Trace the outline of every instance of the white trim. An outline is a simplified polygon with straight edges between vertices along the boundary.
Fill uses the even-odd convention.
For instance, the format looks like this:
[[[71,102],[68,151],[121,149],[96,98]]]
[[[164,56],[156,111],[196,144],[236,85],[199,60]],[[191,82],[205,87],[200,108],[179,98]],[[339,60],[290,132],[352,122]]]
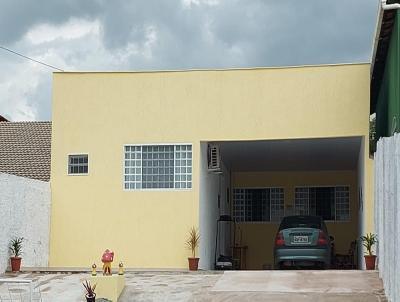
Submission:
[[[174,149],[173,156],[173,175],[174,189],[175,189],[176,173],[175,175],[176,163],[176,148],[174,144],[173,149]]]
[[[68,153],[67,156],[67,175],[70,176],[88,176],[90,172],[90,157],[88,152],[81,152],[79,153]],[[88,168],[88,172],[86,173],[69,173],[69,157],[72,156],[83,156],[86,155],[88,160],[87,164]]]
[[[148,192],[177,192],[192,191],[194,186],[193,187],[194,162],[193,157],[194,159],[194,153],[193,143],[183,143],[185,142],[177,143],[169,143],[162,142],[164,143],[136,143],[128,144],[130,143],[123,144],[122,149],[122,187],[123,191],[130,192],[139,192],[143,191]],[[173,166],[174,172],[174,188],[154,188],[126,189],[125,186],[125,147],[130,146],[138,147],[149,146],[174,146],[174,168]],[[175,188],[175,154],[176,150],[175,146],[191,146],[192,158],[191,157],[192,163],[191,167],[192,169],[191,175],[192,177],[191,184],[191,188]],[[143,160],[143,153],[140,159]],[[142,166],[141,171],[142,173]]]
[[[370,62],[364,62],[360,62],[350,63],[337,63],[315,64],[298,65],[276,66],[269,66],[247,67],[217,68],[203,69],[199,68],[189,69],[176,69],[154,70],[128,71],[93,71],[88,70],[74,71],[68,71],[66,70],[62,72],[58,71],[52,72],[55,74],[109,74],[132,74],[155,73],[165,73],[188,72],[216,71],[230,71],[253,70],[259,70],[282,69],[296,68],[313,67],[339,66],[358,65],[363,65],[370,64]]]
[[[142,191],[146,192],[153,191],[171,191],[169,192],[176,191],[180,192],[185,191],[190,191],[193,189],[191,188],[183,188],[179,189],[171,188],[154,188],[142,189],[144,188],[136,189],[127,189],[123,188],[123,191],[132,192],[137,192]]]
[[[191,143],[137,143],[133,144],[124,144],[123,147],[130,146],[167,146],[184,145],[189,145],[193,146],[193,144]]]
[[[382,0],[381,3],[382,9],[385,10],[389,10],[400,9],[400,5],[399,3],[387,4],[387,0]]]
[[[125,188],[125,146],[127,145],[122,145],[122,160],[121,171],[121,175],[122,187],[123,191],[128,190],[126,189]]]
[[[372,50],[371,61],[371,65],[370,76],[372,77],[375,65],[375,61],[376,57],[377,49],[379,42],[380,35],[382,24],[384,13],[387,10],[398,9],[400,8],[400,4],[396,3],[392,4],[386,4],[387,0],[382,0],[380,4],[379,4],[377,20],[377,24],[376,24]]]
[[[374,69],[376,55],[377,49],[379,42],[379,38],[382,24],[383,18],[383,14],[384,10],[383,10],[381,5],[379,5],[377,16],[377,23],[375,27],[375,31],[372,48],[371,61],[370,76],[372,77]]]

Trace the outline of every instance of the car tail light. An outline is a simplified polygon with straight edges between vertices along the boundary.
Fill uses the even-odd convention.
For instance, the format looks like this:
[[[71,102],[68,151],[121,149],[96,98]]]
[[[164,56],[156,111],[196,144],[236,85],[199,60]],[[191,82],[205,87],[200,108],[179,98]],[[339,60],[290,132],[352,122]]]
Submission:
[[[275,239],[275,246],[284,246],[285,244],[285,243],[284,239],[283,234],[282,232],[278,232]]]
[[[328,245],[328,240],[325,234],[321,229],[319,232],[319,235],[317,244],[320,245]]]

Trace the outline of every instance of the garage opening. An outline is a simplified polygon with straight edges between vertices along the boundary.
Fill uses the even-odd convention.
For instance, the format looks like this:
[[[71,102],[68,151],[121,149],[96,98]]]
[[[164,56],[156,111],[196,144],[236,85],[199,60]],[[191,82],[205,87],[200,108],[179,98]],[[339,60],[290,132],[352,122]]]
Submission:
[[[363,137],[337,138],[274,140],[242,141],[209,141],[201,143],[200,200],[200,231],[201,235],[200,254],[200,267],[204,269],[215,269],[218,258],[227,259],[231,256],[233,269],[251,270],[274,269],[274,254],[273,250],[279,225],[285,216],[298,215],[313,215],[323,217],[333,244],[333,253],[332,268],[345,269],[357,269],[361,253],[357,239],[360,235],[361,229],[360,225],[362,190],[363,184],[361,180],[363,167]],[[224,221],[231,218],[232,223],[220,222],[222,216]]]

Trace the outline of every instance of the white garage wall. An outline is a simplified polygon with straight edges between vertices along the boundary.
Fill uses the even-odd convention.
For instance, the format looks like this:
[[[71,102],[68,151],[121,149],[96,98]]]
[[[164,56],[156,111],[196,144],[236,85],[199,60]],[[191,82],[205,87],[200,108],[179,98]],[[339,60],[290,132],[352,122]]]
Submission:
[[[50,204],[50,186],[49,182],[40,181],[2,173],[0,173],[0,273],[3,273],[9,265],[9,242],[14,236],[26,238],[23,249],[23,255],[22,266],[29,267],[43,267],[48,266],[49,246]]]
[[[230,185],[230,176],[229,172],[223,164],[223,174],[217,174],[209,173],[207,169],[207,143],[201,143],[200,176],[200,194],[199,199],[200,203],[199,214],[199,225],[200,236],[199,258],[200,256],[199,268],[208,270],[210,269],[214,269],[216,236],[217,221],[220,215],[226,214],[230,214],[230,207],[227,203],[227,198],[226,193],[227,189]],[[220,195],[220,210],[218,207],[218,195]]]
[[[357,173],[358,185],[358,196],[357,196],[359,204],[359,224],[358,228],[359,232],[358,234],[358,238],[363,235],[365,235],[365,214],[364,210],[365,206],[365,197],[364,199],[365,193],[365,171],[364,167],[365,155],[364,148],[365,150],[365,140],[363,137],[360,147],[358,162],[358,169]],[[358,264],[359,268],[365,269],[365,264],[363,254],[364,256],[364,248],[361,241],[358,239]]]

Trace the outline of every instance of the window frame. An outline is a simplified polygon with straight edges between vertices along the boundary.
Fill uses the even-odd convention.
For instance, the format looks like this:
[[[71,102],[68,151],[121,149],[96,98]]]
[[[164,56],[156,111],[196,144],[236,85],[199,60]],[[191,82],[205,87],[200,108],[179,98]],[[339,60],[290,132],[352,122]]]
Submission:
[[[90,157],[88,152],[80,152],[78,153],[68,153],[67,156],[67,175],[70,176],[88,176],[90,172]],[[69,169],[70,165],[69,159],[70,161],[70,156],[87,156],[87,165],[88,169],[86,170],[89,172],[85,173],[70,173]]]
[[[294,214],[296,215],[295,213],[296,191],[297,188],[335,188],[335,212],[334,217],[335,215],[335,220],[324,220],[325,222],[332,223],[348,223],[352,221],[351,216],[352,218],[351,203],[351,185],[337,184],[339,185],[309,185],[295,186],[294,189],[294,205],[293,203]],[[339,187],[346,187],[348,188],[349,196],[349,208],[348,219],[346,220],[336,220],[336,188],[338,188]],[[309,206],[309,199],[308,201],[308,208]],[[308,211],[309,213],[309,208]]]
[[[168,143],[162,142],[164,143],[143,143],[123,144],[122,149],[122,185],[123,191],[132,192],[138,192],[145,191],[143,192],[160,191],[179,191],[177,192],[191,191],[193,188],[193,177],[194,173],[193,164],[194,152],[193,143]],[[128,188],[125,188],[125,149],[128,145],[129,147],[158,146],[170,146],[174,146],[174,160],[173,158],[174,164],[173,168],[174,170],[174,188],[136,188],[132,189]],[[191,188],[175,188],[175,164],[176,158],[175,146],[191,146],[192,158],[191,157],[192,162],[191,169],[192,167],[191,178]]]
[[[254,187],[243,187],[239,186],[237,187],[233,187],[231,192],[232,198],[232,204],[231,209],[232,217],[233,221],[235,219],[233,213],[235,204],[234,195],[234,190],[237,189],[249,190],[254,189],[266,189],[270,190],[270,198],[271,196],[271,190],[274,189],[282,189],[283,193],[283,214],[282,218],[285,217],[285,210],[286,212],[285,205],[285,187],[281,186],[272,186],[262,187],[258,186]],[[270,202],[270,207],[269,214],[270,220],[268,221],[235,221],[236,224],[274,224],[279,225],[281,221],[272,221],[271,218],[271,199]]]

